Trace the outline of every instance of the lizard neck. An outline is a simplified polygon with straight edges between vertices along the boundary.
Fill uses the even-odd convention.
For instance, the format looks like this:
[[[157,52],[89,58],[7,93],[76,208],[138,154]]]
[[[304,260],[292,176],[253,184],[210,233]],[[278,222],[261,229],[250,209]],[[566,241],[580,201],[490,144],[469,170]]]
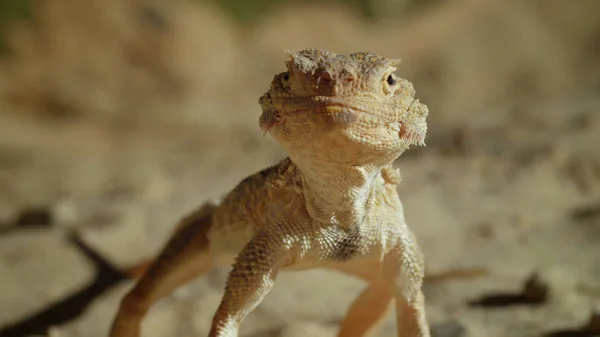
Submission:
[[[323,223],[335,224],[344,227],[349,227],[363,223],[364,219],[375,202],[378,190],[384,188],[388,175],[385,170],[391,170],[391,163],[380,165],[371,164],[367,165],[352,165],[336,163],[327,163],[311,161],[299,161],[294,163],[298,169],[302,184],[303,192],[307,210],[313,220]]]

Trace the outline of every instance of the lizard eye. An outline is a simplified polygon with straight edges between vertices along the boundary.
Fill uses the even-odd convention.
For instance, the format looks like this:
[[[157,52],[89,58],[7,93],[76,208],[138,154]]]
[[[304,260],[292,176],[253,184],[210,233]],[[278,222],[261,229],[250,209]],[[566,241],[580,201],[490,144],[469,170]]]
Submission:
[[[392,74],[390,74],[387,78],[387,83],[391,86],[395,85],[397,82],[397,81],[394,75]]]
[[[284,82],[287,82],[289,80],[290,76],[289,72],[286,72],[284,73],[282,78]]]
[[[395,74],[390,74],[386,77],[384,77],[385,81],[385,83],[383,83],[383,90],[385,94],[393,94],[396,90],[398,88],[394,87],[398,84],[398,79]]]

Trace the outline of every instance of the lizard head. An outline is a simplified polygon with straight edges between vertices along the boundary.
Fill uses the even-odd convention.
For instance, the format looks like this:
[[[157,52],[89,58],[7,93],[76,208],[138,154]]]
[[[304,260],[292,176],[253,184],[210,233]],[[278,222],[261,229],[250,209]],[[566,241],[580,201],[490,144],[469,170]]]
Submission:
[[[269,89],[259,100],[263,112],[258,122],[263,132],[267,132],[292,155],[297,154],[333,156],[331,160],[356,163],[387,157],[397,157],[411,145],[423,145],[427,129],[426,122],[428,108],[416,99],[413,86],[409,81],[398,77],[394,73],[400,60],[384,58],[374,53],[362,52],[345,55],[314,49],[308,49],[294,53],[288,51],[287,70],[275,76]]]

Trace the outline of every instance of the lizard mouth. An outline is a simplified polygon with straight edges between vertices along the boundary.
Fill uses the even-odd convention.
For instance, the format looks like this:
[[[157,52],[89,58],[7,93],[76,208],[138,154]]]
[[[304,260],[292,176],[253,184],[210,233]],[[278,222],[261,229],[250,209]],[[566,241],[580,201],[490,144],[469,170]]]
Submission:
[[[398,109],[398,102],[374,104],[365,100],[365,103],[333,97],[324,96],[302,97],[274,97],[265,94],[264,99],[268,101],[272,109],[271,115],[263,114],[264,119],[263,126],[267,131],[277,121],[285,120],[285,116],[293,117],[302,114],[313,114],[317,116],[328,116],[335,124],[351,127],[361,120],[361,124],[375,127],[384,127],[394,133],[408,145],[423,145],[426,132],[425,114],[421,113],[423,105],[413,98],[403,104],[405,108],[397,112],[389,113]],[[274,118],[270,121],[265,116]]]
[[[358,120],[361,114],[365,120],[379,126],[385,125],[393,131],[397,133],[400,138],[410,145],[424,145],[424,138],[425,134],[417,124],[413,123],[407,123],[406,119],[411,114],[411,110],[416,100],[412,99],[405,109],[401,112],[392,114],[365,108],[359,104],[329,97],[313,97],[309,98],[296,98],[292,99],[288,98],[280,101],[280,105],[283,110],[287,110],[287,114],[296,114],[310,112],[315,112],[321,114],[329,114],[337,123],[345,123],[349,125]],[[385,111],[385,104],[378,108]]]
[[[391,122],[397,121],[413,106],[411,101],[406,110],[401,113],[397,113],[393,114],[385,111],[392,110],[392,106],[384,103],[380,103],[375,107],[369,103],[361,103],[333,97],[323,96],[312,96],[314,97],[296,98],[282,98],[277,100],[279,104],[280,110],[287,114],[293,114],[313,111],[324,112],[332,114],[347,113],[352,113],[370,116],[370,119],[374,121]]]

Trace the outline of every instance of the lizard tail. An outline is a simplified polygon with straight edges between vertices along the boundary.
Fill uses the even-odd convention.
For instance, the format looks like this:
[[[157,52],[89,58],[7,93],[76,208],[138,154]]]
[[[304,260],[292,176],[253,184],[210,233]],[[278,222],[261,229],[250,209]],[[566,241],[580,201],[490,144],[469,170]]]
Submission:
[[[182,219],[175,228],[173,235],[192,225],[200,223],[212,223],[212,221],[205,221],[212,216],[217,206],[215,203],[207,202],[193,212]],[[153,262],[154,258],[147,258],[131,266],[124,268],[121,272],[126,278],[133,279],[140,279],[145,273]],[[200,232],[207,233],[209,228],[205,228]]]

